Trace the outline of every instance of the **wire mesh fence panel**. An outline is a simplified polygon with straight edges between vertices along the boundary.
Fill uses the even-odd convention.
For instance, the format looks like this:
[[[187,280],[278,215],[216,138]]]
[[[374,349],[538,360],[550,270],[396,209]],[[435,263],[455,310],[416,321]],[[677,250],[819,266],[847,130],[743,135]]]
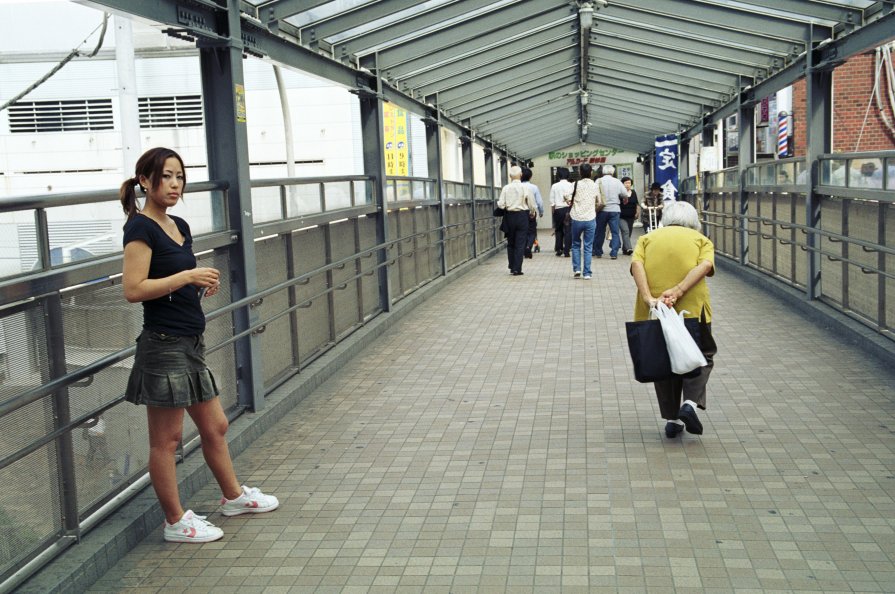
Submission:
[[[292,369],[295,363],[293,356],[290,315],[285,315],[265,324],[263,332],[259,335],[263,354],[261,359],[265,384],[271,383]],[[255,242],[256,259],[258,263],[257,270],[257,288],[261,291],[284,282],[288,279],[287,252],[288,247],[283,236],[278,235]],[[255,307],[260,323],[286,311],[289,307],[289,292],[288,287],[264,297],[262,302]]]
[[[297,310],[297,333],[292,339],[297,344],[299,363],[303,365],[331,344],[334,339],[330,323],[331,314],[330,299],[326,292],[328,287],[326,272],[321,272],[296,285],[296,301],[299,306]],[[300,276],[325,266],[327,262],[326,241],[326,230],[322,227],[313,227],[294,232],[292,245],[295,275]]]
[[[357,272],[354,260],[349,260],[333,269],[333,307],[335,334],[338,339],[359,324],[361,320],[358,305],[358,287]],[[356,218],[329,224],[330,233],[329,237],[332,262],[343,260],[356,254],[355,225]]]

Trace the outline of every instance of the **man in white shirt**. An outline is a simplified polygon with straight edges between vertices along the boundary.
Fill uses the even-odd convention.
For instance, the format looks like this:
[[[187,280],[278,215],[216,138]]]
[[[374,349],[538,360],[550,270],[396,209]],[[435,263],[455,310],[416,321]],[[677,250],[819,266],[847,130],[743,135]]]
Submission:
[[[617,254],[621,245],[619,224],[620,220],[621,200],[630,196],[630,194],[621,181],[614,177],[615,168],[611,165],[604,165],[602,168],[603,176],[595,182],[600,185],[606,204],[602,211],[597,215],[596,228],[596,235],[593,246],[593,257],[602,258],[606,227],[608,223],[611,232],[610,247],[610,256],[613,260],[617,259]]]
[[[566,229],[565,220],[566,214],[570,213],[570,206],[565,201],[564,197],[572,193],[573,185],[568,180],[570,174],[567,168],[562,167],[557,169],[558,181],[551,186],[549,197],[551,206],[555,240],[554,251],[557,257],[564,256],[569,258],[572,240],[570,229]]]
[[[509,170],[510,183],[503,187],[498,202],[498,207],[506,211],[502,227],[507,237],[507,252],[510,273],[515,276],[523,275],[522,265],[529,224],[529,220],[537,217],[537,206],[533,193],[521,181],[522,171],[520,167],[513,165]]]

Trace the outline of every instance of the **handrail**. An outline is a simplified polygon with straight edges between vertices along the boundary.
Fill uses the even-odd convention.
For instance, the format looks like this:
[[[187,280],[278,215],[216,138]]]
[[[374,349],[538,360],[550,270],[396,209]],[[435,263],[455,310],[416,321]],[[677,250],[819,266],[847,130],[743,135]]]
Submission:
[[[96,190],[65,193],[4,197],[0,197],[0,213],[14,212],[24,210],[40,209],[89,204],[100,202],[113,202],[119,199],[118,190]],[[209,181],[205,182],[191,182],[186,186],[185,193],[192,193],[229,190],[229,184],[224,181]]]

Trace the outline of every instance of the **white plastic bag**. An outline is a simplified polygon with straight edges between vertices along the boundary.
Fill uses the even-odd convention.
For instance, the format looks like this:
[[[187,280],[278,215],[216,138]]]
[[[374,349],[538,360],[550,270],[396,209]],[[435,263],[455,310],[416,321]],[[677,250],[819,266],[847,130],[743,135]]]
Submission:
[[[685,374],[696,369],[708,365],[706,360],[695,341],[686,328],[684,321],[684,314],[690,312],[684,311],[678,312],[659,301],[652,312],[660,322],[668,351],[672,370],[676,374]]]

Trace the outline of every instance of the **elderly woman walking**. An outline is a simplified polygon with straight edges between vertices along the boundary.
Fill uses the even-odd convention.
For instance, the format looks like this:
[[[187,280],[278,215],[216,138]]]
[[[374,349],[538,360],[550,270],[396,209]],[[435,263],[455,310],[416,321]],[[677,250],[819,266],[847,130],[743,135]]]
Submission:
[[[668,438],[674,438],[686,428],[689,433],[702,434],[704,429],[695,410],[706,408],[706,385],[713,366],[713,358],[717,351],[711,332],[712,311],[706,277],[714,275],[714,247],[711,241],[701,233],[698,214],[693,206],[685,202],[673,202],[665,205],[660,228],[640,237],[635,247],[630,270],[637,287],[634,317],[635,321],[649,320],[649,310],[660,300],[666,305],[700,320],[700,348],[708,363],[692,376],[676,376],[671,379],[654,382],[661,416],[666,420],[665,433]]]

